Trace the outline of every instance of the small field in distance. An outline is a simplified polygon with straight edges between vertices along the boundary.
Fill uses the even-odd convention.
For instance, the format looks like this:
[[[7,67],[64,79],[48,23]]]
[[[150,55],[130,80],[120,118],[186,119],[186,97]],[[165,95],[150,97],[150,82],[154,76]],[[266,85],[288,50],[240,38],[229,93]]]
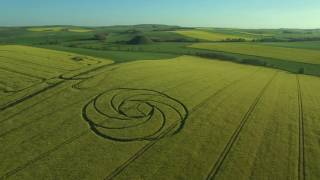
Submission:
[[[241,54],[250,55],[261,57],[265,57],[277,59],[293,61],[314,64],[320,64],[320,52],[316,50],[301,49],[295,48],[280,47],[272,46],[264,46],[259,44],[251,43],[200,43],[198,44],[193,44],[191,47],[195,48],[211,50],[226,52]]]
[[[34,27],[32,28],[28,28],[29,31],[36,32],[61,32],[65,31],[74,32],[84,33],[86,32],[90,32],[93,30],[81,28],[76,27],[72,28],[66,27]]]
[[[316,50],[320,50],[320,41],[312,41],[308,42],[281,42],[273,43],[275,42],[271,43],[273,42],[265,43],[260,43],[260,45],[266,45],[279,47],[296,48],[305,49]]]
[[[201,40],[212,41],[225,41],[235,39],[241,39],[241,38],[245,40],[253,40],[245,36],[224,34],[222,33],[211,32],[202,30],[181,30],[179,31],[173,31],[176,33],[189,37]]]

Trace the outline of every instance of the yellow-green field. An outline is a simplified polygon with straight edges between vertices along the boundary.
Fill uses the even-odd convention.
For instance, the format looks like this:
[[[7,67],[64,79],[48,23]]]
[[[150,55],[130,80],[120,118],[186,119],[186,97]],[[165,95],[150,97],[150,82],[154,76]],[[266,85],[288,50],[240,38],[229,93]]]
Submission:
[[[1,76],[7,78],[1,78],[0,123],[0,179],[160,179],[319,179],[320,148],[319,144],[320,114],[320,79],[316,77],[292,74],[278,70],[187,56],[166,60],[138,61],[121,64],[112,64],[112,61],[86,57],[81,60],[74,54],[20,46],[0,46]]]
[[[174,31],[174,32],[182,35],[185,36],[202,40],[213,41],[223,41],[229,39],[237,39],[241,38],[245,39],[249,39],[249,38],[233,35],[224,34],[220,33],[209,32],[200,30],[182,30],[180,31]]]
[[[86,32],[90,32],[93,30],[81,28],[73,28],[57,27],[35,27],[33,28],[28,28],[29,31],[36,32],[60,32],[64,31],[75,32],[82,33]]]
[[[320,64],[320,51],[315,50],[301,49],[281,47],[276,47],[261,45],[253,43],[198,43],[190,46],[190,47],[195,48],[211,50],[227,52],[249,55],[264,57],[273,58],[283,60],[301,62],[315,64]]]
[[[84,70],[104,64],[110,64],[112,61],[90,57],[83,56],[71,53],[67,53],[63,52],[30,47],[13,45],[9,45],[7,46],[0,46],[0,106],[7,104],[14,99],[18,99],[24,97],[28,97],[29,93],[43,88],[44,87],[50,87],[53,82],[57,81],[57,77],[64,75],[65,76],[75,74]]]

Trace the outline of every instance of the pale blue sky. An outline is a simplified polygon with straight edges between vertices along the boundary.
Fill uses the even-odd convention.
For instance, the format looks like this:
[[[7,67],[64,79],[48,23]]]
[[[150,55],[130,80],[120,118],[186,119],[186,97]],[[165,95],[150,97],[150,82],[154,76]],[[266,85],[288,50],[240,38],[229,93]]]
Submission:
[[[64,25],[76,25],[93,26],[135,24],[165,24],[187,26],[235,27],[246,28],[320,28],[320,0],[51,0],[1,0],[0,9],[0,26],[51,25],[55,24]]]

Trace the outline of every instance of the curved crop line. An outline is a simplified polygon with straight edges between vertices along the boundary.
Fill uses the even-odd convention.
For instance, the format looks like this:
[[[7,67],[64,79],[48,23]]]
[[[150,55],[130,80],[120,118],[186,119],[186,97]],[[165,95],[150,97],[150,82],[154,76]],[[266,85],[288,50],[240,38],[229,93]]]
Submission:
[[[300,80],[299,75],[296,75],[297,85],[298,95],[297,99],[298,98],[299,116],[299,153],[298,168],[299,180],[304,180],[306,176],[305,171],[305,153],[304,130],[304,117],[303,106],[302,93]]]
[[[94,99],[93,104],[93,105],[98,113],[103,115],[109,118],[110,118],[126,121],[131,121],[136,120],[129,117],[118,117],[109,115],[101,110],[100,109],[97,105],[97,101],[101,96],[105,94],[106,93],[103,93],[98,96],[98,97]],[[113,110],[124,116],[126,116],[126,114],[120,110],[119,111],[119,107],[116,107],[113,102],[115,97],[118,95],[114,95],[116,96],[113,96],[110,102],[108,103],[110,103]],[[141,118],[139,117],[134,117],[137,118]]]
[[[121,114],[121,115],[126,116],[128,116],[125,113],[120,110],[120,107],[127,101],[132,98],[136,96],[148,96],[152,95],[154,97],[158,96],[161,97],[164,95],[150,94],[135,94],[135,95],[127,97],[128,98],[123,99],[119,106],[117,108],[114,104],[114,100],[117,95],[113,96],[110,103],[111,103],[112,108]],[[150,100],[145,100],[147,101],[159,103],[170,107],[176,111],[179,115],[182,119],[183,117],[183,116],[179,110],[175,108],[175,107],[171,105],[160,101]],[[121,120],[135,120],[130,118],[125,118],[113,117],[101,111],[96,105],[96,100],[98,99],[95,99],[95,107],[97,107],[97,111],[101,114],[102,114],[110,118],[113,118]],[[141,100],[129,100],[132,101],[142,102]],[[165,98],[169,98],[170,99],[169,97],[164,96]],[[140,107],[143,104],[139,104]],[[136,117],[134,118],[138,118],[140,117]],[[102,96],[104,94],[103,92]],[[181,105],[183,104],[181,103],[180,103]],[[139,89],[134,89],[137,90]],[[145,88],[144,90],[146,90]],[[149,91],[151,91],[150,89]],[[172,98],[171,100],[173,100]],[[174,101],[176,101],[175,99]],[[186,110],[186,107],[185,108]]]
[[[240,123],[233,133],[231,137],[224,148],[218,159],[215,163],[211,170],[206,179],[208,180],[215,179],[215,178],[223,164],[225,160],[228,155],[234,144],[237,140],[238,139],[241,132],[244,127],[249,119],[256,108],[256,107],[262,98],[265,92],[268,88],[277,75],[278,73],[277,71],[270,79],[263,88],[255,99],[252,104],[247,111],[240,122]]]
[[[166,124],[167,120],[166,112],[158,107],[157,104],[161,104],[173,110],[179,117],[178,121],[182,124],[179,127],[180,130],[184,125],[185,121],[188,116],[188,111],[186,106],[181,102],[161,92],[153,90],[147,89],[121,88],[109,90],[100,94],[87,104],[82,111],[83,118],[88,122],[92,131],[97,135],[104,138],[116,141],[127,142],[132,141],[154,140],[158,138],[154,136],[162,131]],[[101,128],[105,130],[112,129],[132,129],[137,127],[141,127],[148,122],[154,114],[155,110],[161,113],[162,117],[162,123],[160,127],[154,132],[140,137],[117,137],[107,134],[107,131],[103,133],[97,128]],[[136,116],[133,117],[128,115],[120,110],[123,105],[128,101],[146,105],[152,109],[146,117]],[[111,104],[111,110],[120,115],[119,117],[113,117],[116,115],[110,115],[102,110],[97,103],[100,98],[104,98],[104,96],[111,98],[110,102],[104,102]],[[107,118],[102,122],[102,124],[97,127],[95,122],[91,119],[87,113],[87,109],[91,104],[95,111],[95,112]],[[123,121],[139,121],[133,125],[123,125],[117,128],[107,128],[110,126],[106,125],[106,120],[111,120],[116,122]],[[117,106],[114,104],[115,98],[120,95],[128,95],[128,97],[122,98]],[[162,102],[168,101],[169,99],[171,103],[175,103],[175,106],[169,103]],[[158,100],[154,100],[151,98],[161,98],[162,101]],[[179,110],[176,106],[177,106],[183,109]],[[132,91],[133,95],[129,95]],[[143,118],[148,118],[144,121]],[[134,110],[138,111],[137,109]]]
[[[4,179],[12,176],[31,165],[55,152],[64,146],[72,143],[73,142],[86,135],[91,131],[85,130],[79,134],[70,138],[46,152],[41,154],[38,156],[22,165],[21,165],[10,171],[9,171],[2,176],[0,176],[0,179]],[[122,164],[117,168],[108,176],[104,179],[112,179],[119,174],[128,166],[134,161],[141,156],[149,149],[161,139],[162,138],[158,138],[158,140],[151,141],[146,145],[144,146],[124,163]],[[218,95],[226,89],[237,83],[246,78],[249,77],[257,72],[262,68],[259,68],[258,70],[248,76],[242,77],[231,82],[231,83],[220,89],[207,98],[206,100],[194,107],[191,111],[192,112],[196,111],[205,104],[205,101],[214,97]],[[175,128],[177,124],[172,124],[167,130],[160,134],[159,133],[159,137],[163,135],[163,133],[166,137],[171,131],[171,130]],[[88,102],[86,106],[90,104],[90,102]]]
[[[148,150],[160,140],[162,139],[160,138],[157,139],[157,140],[149,142],[149,143],[144,146],[126,161],[123,163],[113,171],[106,177],[103,179],[108,180],[109,180],[113,179],[129,166],[130,164],[140,157]],[[234,85],[240,82],[244,79],[251,76],[260,70],[260,67],[258,70],[253,73],[235,80],[231,82],[227,85],[223,87],[211,95],[203,101],[191,109],[190,114],[196,111],[207,103],[205,102],[217,96],[224,91]],[[167,136],[171,131],[171,130],[175,128],[178,124],[172,124],[168,129],[168,131],[166,131],[159,135],[160,136]],[[181,130],[182,129],[178,129],[177,131]]]
[[[86,109],[90,104],[91,103],[89,103],[85,105],[82,111],[82,116],[84,120],[88,122],[91,132],[92,131],[97,135],[104,138],[112,140],[117,141],[127,142],[127,140],[119,138],[115,138],[111,136],[109,136],[100,132],[97,128],[96,124],[87,116]],[[140,139],[136,139],[134,140],[138,140]]]
[[[53,148],[46,152],[41,154],[33,159],[20,166],[19,166],[12,170],[8,172],[1,176],[0,175],[0,179],[4,179],[8,178],[12,176],[31,165],[40,160],[46,157],[52,153],[56,151],[62,147],[68,144],[70,144],[80,138],[88,134],[89,134],[90,131],[86,130],[77,135],[78,136],[74,136],[60,144],[59,144]],[[170,133],[178,124],[179,123],[173,123],[171,126],[164,131],[158,135],[154,141],[149,141],[154,143],[161,139],[163,137]],[[84,118],[84,119],[88,118],[85,111],[84,111],[90,104],[95,99],[91,100],[86,104],[82,110],[82,115]],[[141,152],[147,150],[147,146],[143,148],[145,150],[141,150]],[[188,109],[183,105],[186,111]],[[152,145],[149,143],[150,149]],[[124,89],[130,89],[128,88],[121,88]],[[187,116],[188,114],[188,110],[186,115]]]
[[[29,106],[18,112],[17,112],[9,117],[5,119],[0,121],[0,125],[3,122],[7,121],[16,116],[22,113],[23,112],[28,110],[31,109],[32,106]],[[4,107],[6,106],[0,107],[0,112],[11,107],[11,104],[10,107]],[[42,100],[34,104],[35,105],[41,104],[40,103],[45,101],[46,100]],[[52,98],[54,96],[52,95],[51,97],[51,95],[48,97]],[[55,86],[57,84],[51,84]],[[21,102],[17,102],[18,105]],[[11,103],[7,103],[8,106]],[[110,64],[110,66],[113,65],[115,64]],[[179,84],[182,85],[183,85],[183,83]],[[63,83],[65,82],[61,82],[61,84]],[[189,83],[189,81],[186,82]],[[178,84],[177,88],[179,86]],[[122,83],[125,84],[127,83]],[[15,102],[10,102],[13,103]],[[53,77],[52,79],[54,79]],[[39,84],[41,84],[40,82]]]
[[[108,135],[100,132],[100,131],[95,128],[97,127],[92,126],[91,122],[89,122],[90,126],[90,129],[99,136],[105,138],[105,139],[109,139],[115,141],[126,142],[135,141],[154,140],[158,138],[153,138],[153,136],[154,136],[160,132],[164,127],[166,122],[166,118],[164,113],[161,110],[160,112],[162,116],[162,124],[157,131],[156,131],[152,134],[147,136],[134,138],[129,138],[131,139],[125,138],[118,138],[111,136]]]
[[[175,123],[174,123],[165,131],[164,131],[160,134],[159,134],[158,138],[153,141],[151,141],[144,146],[139,150],[132,156],[126,161],[123,163],[118,167],[111,173],[106,177],[103,179],[108,180],[113,179],[119,174],[134,161],[141,156],[149,149],[154,145],[161,139],[165,136],[166,136],[179,124]]]
[[[143,124],[149,122],[147,121],[151,120],[152,116],[154,113],[154,109],[152,109],[146,117],[147,117],[146,120],[143,121],[139,123],[132,125],[125,126],[120,128],[120,127],[117,128],[113,127],[109,127],[105,125],[101,125],[93,122],[93,121],[90,120],[90,123],[98,127],[109,129],[124,129],[133,127],[137,127]],[[107,114],[100,113],[100,111],[98,111],[99,113],[104,115],[107,118],[115,119],[120,120],[128,120],[130,119],[116,117],[107,115]],[[99,108],[93,104],[94,108],[97,109]],[[93,101],[94,103],[94,100]]]
[[[122,127],[114,127],[103,125],[102,125],[92,122],[95,126],[108,129],[124,129],[133,127],[137,127],[148,122],[149,121],[150,121],[154,113],[154,109],[152,109],[148,114],[144,114],[144,117],[148,117],[146,119],[141,122],[138,123],[133,125],[129,125]],[[110,118],[120,120],[128,120],[124,118],[119,118],[106,115],[106,118]],[[131,118],[144,118],[142,117],[132,117],[131,115]],[[149,104],[147,105],[152,106],[151,104],[147,103],[145,104]],[[138,110],[140,109],[136,109],[140,112],[142,112]]]

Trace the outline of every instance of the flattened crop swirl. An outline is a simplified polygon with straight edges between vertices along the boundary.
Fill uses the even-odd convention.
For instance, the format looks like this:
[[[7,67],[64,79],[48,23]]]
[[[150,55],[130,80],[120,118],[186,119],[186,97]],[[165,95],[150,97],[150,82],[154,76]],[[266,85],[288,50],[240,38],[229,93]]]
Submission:
[[[92,131],[97,135],[103,138],[116,141],[128,142],[129,141],[141,141],[146,140],[151,141],[178,133],[183,127],[188,116],[188,111],[185,105],[179,101],[163,93],[154,90],[142,89],[121,88],[107,91],[100,94],[87,103],[83,108],[82,113],[83,118],[87,121]],[[165,136],[159,136],[165,131],[170,128],[173,124],[177,125]]]

